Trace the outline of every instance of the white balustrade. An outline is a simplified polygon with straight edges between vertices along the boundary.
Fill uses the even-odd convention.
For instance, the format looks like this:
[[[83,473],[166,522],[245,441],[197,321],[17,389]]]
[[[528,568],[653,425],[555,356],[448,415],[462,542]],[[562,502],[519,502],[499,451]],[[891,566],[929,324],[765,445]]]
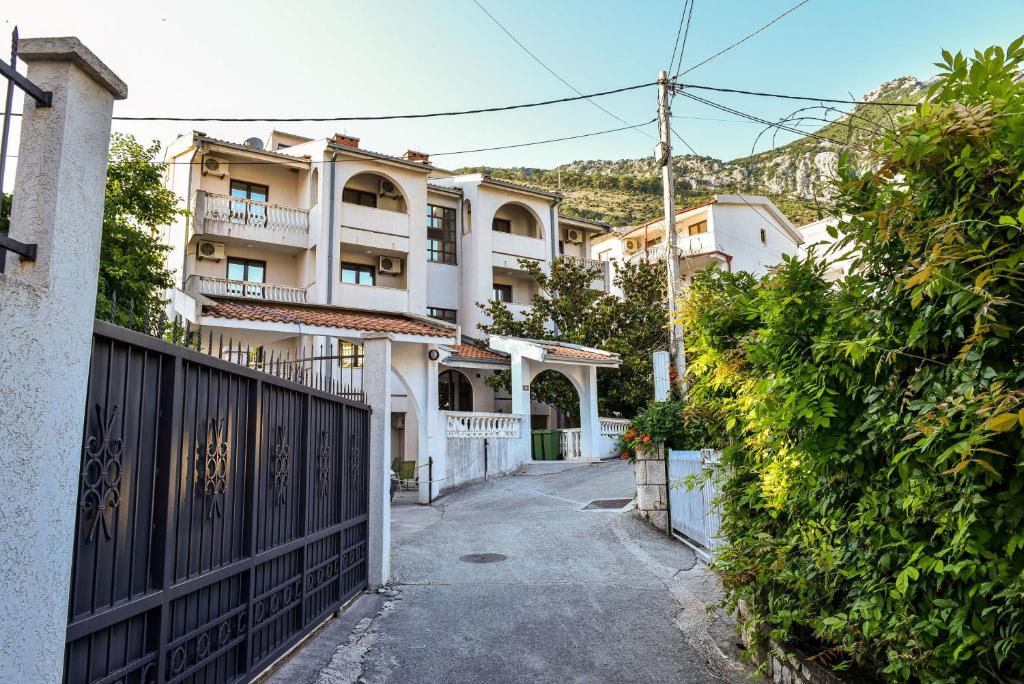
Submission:
[[[444,412],[446,428],[446,437],[451,438],[485,438],[514,439],[520,436],[522,420],[521,416],[505,414],[474,412]]]
[[[715,241],[713,233],[704,233],[691,236],[679,235],[677,245],[677,252],[682,257],[713,252],[723,252],[721,246]],[[656,261],[665,259],[667,254],[667,245],[663,243],[641,250],[625,257],[629,262],[634,263],[646,260]]]
[[[581,442],[582,436],[582,432],[580,428],[574,428],[570,429],[560,429],[560,449],[562,458],[566,460],[578,459],[582,458]]]
[[[630,421],[626,419],[608,418],[600,417],[599,422],[601,435],[605,437],[617,437],[624,434]]]
[[[249,227],[294,233],[309,233],[309,218],[307,210],[254,200],[204,192],[200,191],[197,195],[196,204],[196,212],[201,218]]]
[[[248,298],[289,303],[306,303],[306,288],[219,278],[198,276],[198,292],[204,295]]]

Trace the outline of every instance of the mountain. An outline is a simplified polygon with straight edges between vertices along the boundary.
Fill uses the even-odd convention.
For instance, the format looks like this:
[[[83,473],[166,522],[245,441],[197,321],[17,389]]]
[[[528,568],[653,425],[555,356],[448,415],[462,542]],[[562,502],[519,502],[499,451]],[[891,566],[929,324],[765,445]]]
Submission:
[[[740,192],[767,195],[797,226],[815,220],[830,206],[834,193],[831,184],[841,149],[847,148],[858,165],[865,166],[870,163],[864,150],[865,143],[894,125],[911,108],[880,106],[871,102],[914,102],[920,99],[930,84],[911,77],[902,77],[884,84],[869,93],[847,114],[810,103],[786,123],[814,134],[748,157],[725,161],[706,156],[688,155],[674,157],[674,166],[678,206],[696,203],[716,193]],[[617,226],[634,224],[657,217],[662,210],[660,171],[652,157],[637,159],[576,161],[550,169],[523,167],[470,167],[458,170],[465,173],[484,172],[495,177],[550,189],[560,189],[566,197],[561,209],[564,213],[608,221]],[[761,136],[761,145],[773,142],[770,129]]]

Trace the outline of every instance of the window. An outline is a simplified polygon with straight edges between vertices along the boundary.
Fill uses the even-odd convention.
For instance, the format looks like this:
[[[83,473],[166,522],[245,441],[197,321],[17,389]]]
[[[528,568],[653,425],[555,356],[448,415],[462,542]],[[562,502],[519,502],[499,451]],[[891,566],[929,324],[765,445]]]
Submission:
[[[447,264],[456,264],[456,209],[438,206],[427,204],[427,247],[428,261]]]
[[[647,240],[645,248],[649,248],[657,245],[661,243],[662,239],[659,235],[659,237]]]
[[[437,307],[428,307],[427,312],[429,317],[455,324],[457,321],[457,310]]]
[[[342,202],[357,204],[364,206],[376,208],[378,198],[376,193],[350,188],[344,188],[342,196]]]
[[[318,204],[319,184],[319,176],[318,169],[314,168],[311,175],[310,188],[310,207],[314,206]]]
[[[266,262],[254,260],[229,257],[227,261],[227,269],[226,276],[229,281],[236,281],[227,283],[227,289],[228,293],[236,296],[263,297],[263,287],[252,283],[264,284],[265,280]]]
[[[512,301],[512,286],[510,285],[499,284],[495,283],[492,287],[492,301],[511,303]]]
[[[692,236],[708,232],[707,231],[707,220],[690,225],[688,228],[688,234]]]
[[[466,199],[463,203],[463,234],[469,234],[472,230],[472,209],[470,200]]]
[[[472,387],[468,379],[460,372],[453,370],[446,370],[438,375],[439,410],[469,412],[473,410],[472,401]]]
[[[767,233],[765,228],[761,228],[760,231],[760,239],[762,243],[763,244],[767,244]]]
[[[232,222],[263,227],[266,223],[266,207],[261,204],[253,204],[252,202],[239,201],[231,203],[230,218]],[[230,196],[242,200],[250,200],[264,203],[268,201],[269,191],[267,186],[238,180],[230,180]]]
[[[611,260],[611,249],[600,252],[598,255],[598,260],[606,262]]]
[[[341,262],[341,279],[342,283],[375,286],[375,268],[371,265]]]
[[[511,233],[511,221],[507,219],[494,218],[492,224],[492,229],[496,232]]]
[[[362,346],[360,345],[345,341],[339,342],[339,366],[346,368],[362,368],[364,357]]]

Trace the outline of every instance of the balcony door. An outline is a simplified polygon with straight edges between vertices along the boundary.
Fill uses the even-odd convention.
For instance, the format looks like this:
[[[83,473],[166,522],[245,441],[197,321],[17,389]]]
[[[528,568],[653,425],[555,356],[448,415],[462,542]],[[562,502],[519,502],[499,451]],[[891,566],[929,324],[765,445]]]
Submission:
[[[227,262],[227,278],[230,282],[226,284],[229,295],[260,298],[264,298],[264,290],[266,262],[254,260],[234,258],[229,258]]]
[[[269,190],[267,186],[233,179],[230,183],[230,193],[232,198],[237,198],[237,202],[232,200],[230,213],[232,222],[265,228],[267,222],[266,203],[268,199]]]

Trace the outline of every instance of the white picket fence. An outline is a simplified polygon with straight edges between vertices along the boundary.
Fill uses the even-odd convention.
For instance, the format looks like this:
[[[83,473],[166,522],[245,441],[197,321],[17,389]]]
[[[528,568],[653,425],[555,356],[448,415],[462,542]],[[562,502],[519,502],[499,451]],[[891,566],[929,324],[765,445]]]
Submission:
[[[720,496],[720,482],[717,476],[720,452],[708,449],[696,451],[669,451],[668,472],[671,521],[673,530],[712,553],[725,544],[719,537],[721,522],[721,508],[716,502]],[[692,489],[687,487],[686,480],[691,475],[701,477],[702,481]],[[709,472],[713,476],[708,478],[702,477]]]

